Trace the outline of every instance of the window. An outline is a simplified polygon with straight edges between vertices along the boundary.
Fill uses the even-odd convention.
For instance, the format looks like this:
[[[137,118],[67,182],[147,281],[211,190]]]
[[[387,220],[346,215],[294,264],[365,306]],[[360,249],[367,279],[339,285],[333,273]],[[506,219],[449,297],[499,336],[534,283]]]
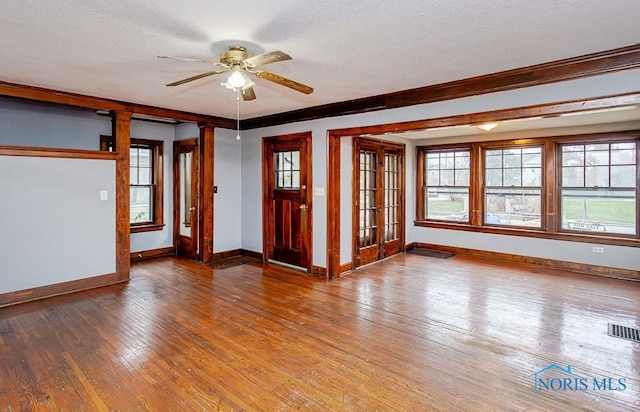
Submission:
[[[276,188],[286,190],[298,190],[300,185],[300,151],[287,151],[283,152],[275,152],[275,160]]]
[[[416,185],[417,193],[416,225],[421,226],[606,244],[640,246],[640,205],[638,201],[640,177],[640,131],[567,136],[470,143],[470,144],[422,146],[418,148]]]
[[[637,235],[636,219],[637,203],[637,150],[635,142],[604,143],[595,142],[590,144],[561,144],[561,185],[560,190],[562,219],[561,224],[562,229],[580,231]]]
[[[542,147],[511,147],[503,149],[489,149],[484,152],[485,177],[484,198],[484,223],[517,226],[541,227],[542,161]]]
[[[130,155],[130,223],[132,232],[139,232],[155,230],[161,230],[163,226],[163,192],[162,165],[163,145],[162,141],[136,139],[131,139],[129,151]],[[114,151],[114,144],[111,136],[101,136],[101,150]]]
[[[459,222],[469,222],[469,197],[470,175],[470,150],[466,149],[456,150],[430,151],[425,152],[425,169],[426,179],[424,183],[424,203],[425,207],[424,214],[428,219],[432,219]]]

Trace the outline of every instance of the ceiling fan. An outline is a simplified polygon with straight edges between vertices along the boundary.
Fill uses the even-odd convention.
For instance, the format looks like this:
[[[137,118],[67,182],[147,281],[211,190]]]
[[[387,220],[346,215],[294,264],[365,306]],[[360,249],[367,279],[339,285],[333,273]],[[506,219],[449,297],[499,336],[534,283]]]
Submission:
[[[251,79],[250,75],[254,75],[259,78],[273,82],[303,93],[308,94],[313,93],[313,88],[306,85],[267,71],[256,70],[257,67],[272,63],[292,59],[289,55],[280,51],[276,51],[255,55],[248,52],[244,46],[233,45],[227,50],[222,52],[218,61],[206,59],[198,59],[168,56],[157,56],[162,58],[205,63],[224,68],[220,70],[216,70],[203,73],[167,84],[166,86],[173,87],[210,76],[223,73],[230,73],[228,79],[222,85],[242,93],[243,101],[254,100],[256,96],[253,88],[255,84]]]

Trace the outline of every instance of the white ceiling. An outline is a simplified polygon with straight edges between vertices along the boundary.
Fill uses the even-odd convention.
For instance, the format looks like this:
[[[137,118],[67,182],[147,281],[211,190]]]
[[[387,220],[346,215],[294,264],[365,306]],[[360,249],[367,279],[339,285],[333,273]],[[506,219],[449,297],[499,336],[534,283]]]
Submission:
[[[198,113],[235,118],[235,94],[219,85],[223,77],[216,76],[172,88],[164,87],[166,83],[214,69],[205,64],[157,59],[158,54],[218,60],[218,54],[232,44],[242,44],[255,54],[276,50],[290,54],[294,60],[272,64],[263,68],[314,87],[314,94],[304,95],[261,79],[256,80],[257,101],[241,103],[241,118],[249,118],[424,86],[636,44],[640,39],[640,0],[401,0],[323,1],[263,0],[223,1],[201,0],[113,0],[98,2],[82,0],[3,0],[0,12],[0,80],[17,83]]]

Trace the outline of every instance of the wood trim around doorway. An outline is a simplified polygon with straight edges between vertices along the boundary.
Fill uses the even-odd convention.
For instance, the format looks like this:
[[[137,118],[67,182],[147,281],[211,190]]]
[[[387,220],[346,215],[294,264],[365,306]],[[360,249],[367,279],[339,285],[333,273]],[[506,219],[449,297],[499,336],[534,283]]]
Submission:
[[[265,137],[262,140],[262,217],[263,249],[262,253],[263,261],[268,262],[271,257],[267,241],[272,235],[270,228],[270,208],[269,189],[270,167],[266,160],[269,152],[269,146],[273,144],[304,139],[306,144],[309,157],[306,163],[306,168],[300,172],[306,175],[307,187],[305,191],[305,202],[307,206],[307,234],[302,240],[303,244],[302,249],[306,254],[307,268],[307,273],[311,274],[314,272],[313,263],[312,245],[313,235],[313,185],[312,162],[313,155],[312,150],[312,134],[310,131],[291,134]]]

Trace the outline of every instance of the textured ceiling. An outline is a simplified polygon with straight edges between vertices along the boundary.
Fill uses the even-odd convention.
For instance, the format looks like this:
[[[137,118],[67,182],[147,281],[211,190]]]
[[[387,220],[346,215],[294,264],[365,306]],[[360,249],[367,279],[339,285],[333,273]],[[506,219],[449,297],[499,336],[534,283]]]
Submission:
[[[257,100],[241,103],[241,118],[248,118],[435,84],[634,44],[640,40],[640,0],[452,0],[276,1],[148,0],[144,1],[116,0],[97,2],[82,0],[3,0],[0,15],[0,80],[137,103],[233,118],[236,114],[234,93],[220,86],[221,76],[212,77],[169,89],[164,84],[213,69],[206,64],[156,59],[157,54],[218,60],[218,54],[232,44],[242,44],[255,54],[279,49],[291,55],[294,60],[271,64],[264,69],[313,86],[315,93],[304,95],[261,79],[256,80]]]

